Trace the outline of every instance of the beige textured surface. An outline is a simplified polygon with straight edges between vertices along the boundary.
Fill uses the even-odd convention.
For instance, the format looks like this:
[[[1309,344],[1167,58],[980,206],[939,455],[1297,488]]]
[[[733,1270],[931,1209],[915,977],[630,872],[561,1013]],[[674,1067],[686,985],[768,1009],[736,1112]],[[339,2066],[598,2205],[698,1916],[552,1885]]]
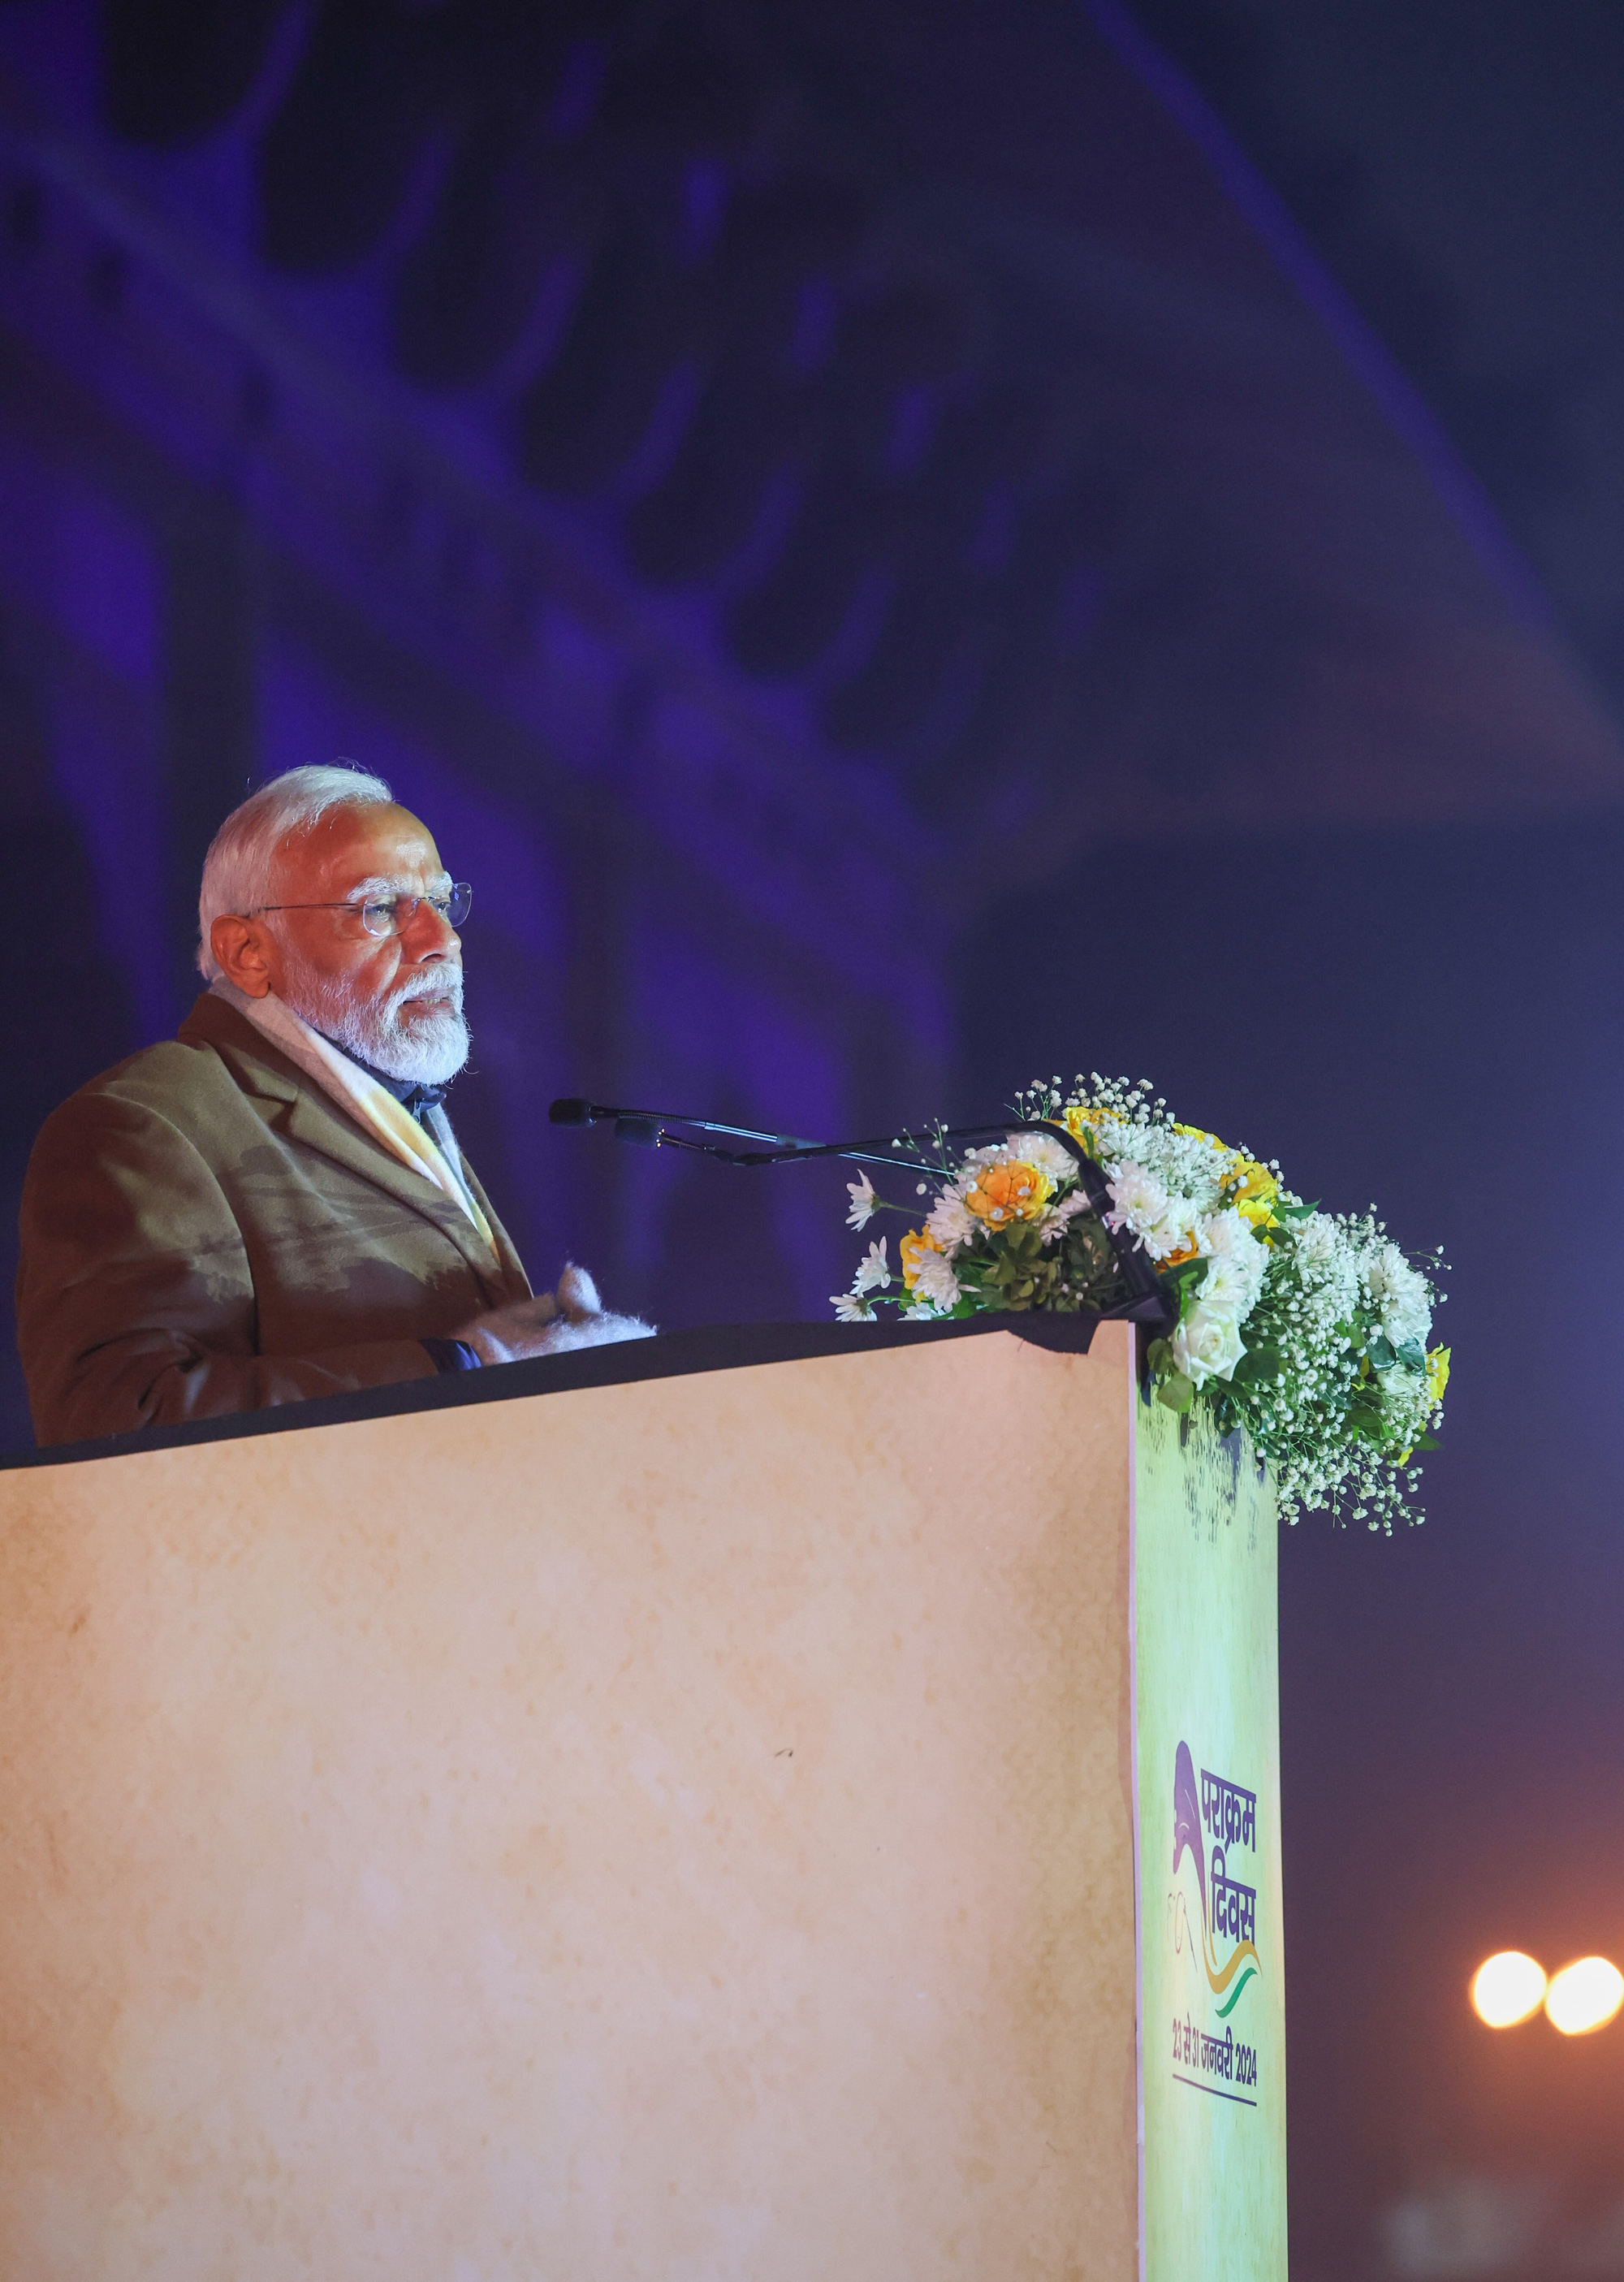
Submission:
[[[459,2282],[1074,2278],[1126,2282],[1137,2272],[1127,1594],[1128,1335],[1106,1326],[1089,1358],[1052,1355],[1006,1336],[655,1382],[0,1476],[0,2263],[7,2280]]]

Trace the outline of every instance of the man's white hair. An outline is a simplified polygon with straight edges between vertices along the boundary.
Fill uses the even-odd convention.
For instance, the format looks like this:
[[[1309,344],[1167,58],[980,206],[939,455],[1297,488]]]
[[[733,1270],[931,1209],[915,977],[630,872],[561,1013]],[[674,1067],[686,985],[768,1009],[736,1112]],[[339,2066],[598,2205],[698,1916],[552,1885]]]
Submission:
[[[384,806],[392,803],[392,788],[382,778],[346,764],[306,765],[292,769],[266,783],[227,817],[211,843],[203,865],[198,907],[199,940],[196,964],[206,980],[212,981],[221,972],[209,945],[215,918],[248,914],[269,902],[276,858],[287,839],[312,829],[335,808]]]

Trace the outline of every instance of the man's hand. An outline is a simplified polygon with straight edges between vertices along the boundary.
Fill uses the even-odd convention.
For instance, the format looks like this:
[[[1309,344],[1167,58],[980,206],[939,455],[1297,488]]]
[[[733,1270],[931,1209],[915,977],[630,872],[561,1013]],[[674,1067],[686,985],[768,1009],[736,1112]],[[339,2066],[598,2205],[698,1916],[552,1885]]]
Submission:
[[[556,1293],[543,1293],[476,1318],[450,1335],[471,1346],[484,1364],[493,1364],[653,1335],[655,1328],[637,1318],[604,1312],[593,1278],[583,1269],[571,1263],[563,1271]]]

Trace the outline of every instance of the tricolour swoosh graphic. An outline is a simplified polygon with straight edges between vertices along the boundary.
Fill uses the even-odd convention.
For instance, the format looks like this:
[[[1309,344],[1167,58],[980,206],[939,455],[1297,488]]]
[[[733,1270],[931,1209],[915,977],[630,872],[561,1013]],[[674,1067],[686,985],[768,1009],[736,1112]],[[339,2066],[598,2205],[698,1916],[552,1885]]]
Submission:
[[[1236,2004],[1249,1978],[1255,1977],[1258,1968],[1249,1964],[1246,1972],[1242,1975],[1224,2004],[1218,2007],[1217,2015],[1220,2020],[1226,2018]],[[1232,1960],[1232,1966],[1238,1961],[1238,1958]]]
[[[1239,1943],[1221,1971],[1216,1969],[1214,1954],[1204,1937],[1203,1945],[1205,1964],[1210,1986],[1215,1995],[1223,1995],[1241,1965],[1247,1964],[1250,1970],[1247,1977],[1260,1969],[1261,1962],[1253,1943],[1247,1942]]]

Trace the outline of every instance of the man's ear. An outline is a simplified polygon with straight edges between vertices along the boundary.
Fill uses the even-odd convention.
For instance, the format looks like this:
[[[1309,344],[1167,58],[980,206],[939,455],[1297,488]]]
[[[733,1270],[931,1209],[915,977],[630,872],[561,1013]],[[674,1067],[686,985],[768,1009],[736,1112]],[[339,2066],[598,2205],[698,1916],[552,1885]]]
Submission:
[[[210,947],[214,959],[226,978],[247,996],[257,998],[268,995],[272,988],[272,962],[265,930],[253,919],[226,914],[213,920],[210,931]]]

